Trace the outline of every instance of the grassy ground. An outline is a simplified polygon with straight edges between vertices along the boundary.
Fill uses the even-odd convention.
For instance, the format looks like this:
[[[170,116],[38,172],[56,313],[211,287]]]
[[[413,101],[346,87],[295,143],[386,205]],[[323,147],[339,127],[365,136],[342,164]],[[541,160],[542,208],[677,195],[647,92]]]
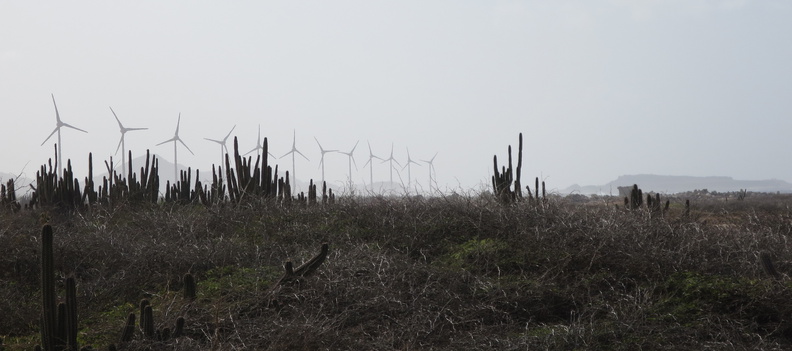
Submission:
[[[787,243],[792,226],[791,198],[755,195],[743,201],[694,200],[691,216],[683,216],[683,199],[672,199],[671,209],[663,216],[642,211],[624,211],[618,199],[605,198],[583,203],[554,198],[543,204],[502,205],[488,196],[459,196],[439,198],[341,198],[333,206],[287,207],[266,203],[213,207],[172,205],[102,208],[76,213],[29,211],[0,214],[0,329],[6,348],[30,350],[39,342],[40,305],[39,272],[41,223],[48,222],[55,228],[55,265],[60,286],[67,274],[77,277],[80,343],[104,350],[113,342],[121,349],[224,350],[244,349],[281,350],[543,349],[568,350],[789,349],[792,345],[792,285],[785,273],[792,272],[792,254]],[[137,313],[141,299],[150,300],[157,328],[173,327],[178,316],[186,319],[185,336],[161,341],[144,338],[138,329],[132,342],[118,344],[128,313]],[[331,245],[327,259],[315,274],[293,284],[275,287],[288,259],[298,265],[316,255],[324,241]],[[197,278],[197,299],[182,297],[183,275],[190,272]],[[782,279],[772,279],[758,262],[761,251],[769,254]]]

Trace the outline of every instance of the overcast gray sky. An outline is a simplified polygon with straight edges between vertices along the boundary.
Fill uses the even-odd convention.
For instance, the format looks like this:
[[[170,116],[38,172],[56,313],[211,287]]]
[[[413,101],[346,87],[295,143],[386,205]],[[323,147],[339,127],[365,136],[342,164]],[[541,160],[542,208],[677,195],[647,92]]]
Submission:
[[[148,149],[172,161],[172,145],[154,145],[173,136],[178,114],[182,113],[180,136],[195,153],[179,150],[179,163],[207,172],[219,157],[218,145],[202,138],[222,139],[234,125],[244,152],[255,147],[258,124],[278,157],[290,150],[293,130],[297,131],[297,146],[311,161],[297,160],[297,177],[319,179],[317,137],[326,149],[350,150],[357,140],[355,182],[368,182],[367,140],[376,155],[387,157],[393,144],[395,157],[404,164],[408,147],[413,160],[427,160],[435,154],[437,180],[441,187],[472,189],[489,183],[494,153],[505,161],[507,145],[516,145],[519,131],[525,133],[524,181],[541,175],[551,188],[607,183],[620,175],[641,173],[792,180],[789,156],[792,146],[792,1],[639,0],[585,1],[261,1],[257,2],[139,1],[0,2],[0,115],[2,119],[0,171],[17,173],[24,169],[30,178],[51,155],[55,138],[40,146],[56,125],[50,93],[54,94],[62,120],[90,133],[63,129],[64,158],[71,158],[80,177],[87,175],[87,152],[93,152],[97,164],[114,153],[121,134],[108,106],[113,108],[126,127],[149,127],[146,131],[127,133],[126,146],[139,156]],[[347,169],[346,155],[327,154],[327,180],[345,180]],[[413,178],[426,189],[429,172],[425,165],[412,169]],[[388,180],[388,164],[374,163],[374,181]],[[292,168],[289,157],[277,161],[283,167]]]

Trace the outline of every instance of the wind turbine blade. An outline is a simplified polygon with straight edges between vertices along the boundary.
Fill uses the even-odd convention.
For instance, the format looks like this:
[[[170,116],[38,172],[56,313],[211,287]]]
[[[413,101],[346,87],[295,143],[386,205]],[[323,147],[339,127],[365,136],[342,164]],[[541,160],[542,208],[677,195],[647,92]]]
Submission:
[[[178,118],[177,122],[177,126],[176,130],[175,135],[178,136],[180,125],[180,112]]]
[[[113,107],[109,107],[114,116],[118,123],[121,130],[122,130],[123,133],[124,128],[125,129],[120,120],[112,108]]]
[[[80,131],[81,131],[85,133],[89,133],[88,132],[82,129],[78,128],[66,123],[62,123],[62,126],[74,129]]]
[[[143,130],[147,130],[150,128],[125,128],[126,131],[130,131]]]
[[[307,160],[310,161],[307,157],[298,150],[295,149],[294,151],[299,154]]]
[[[314,138],[318,145],[320,149],[320,152],[324,152],[324,150],[316,137],[314,137]]]
[[[236,126],[235,124],[223,140],[223,143],[225,143],[225,142],[229,137],[235,128]]]
[[[359,144],[359,140],[358,140],[350,152],[350,153],[354,153],[354,151],[358,145]]]
[[[218,140],[207,138],[203,138],[206,140],[210,141],[215,142],[222,145],[223,143],[223,142]]]
[[[176,137],[172,138],[157,144],[154,146],[158,146],[169,142],[172,142],[178,139],[174,138]]]
[[[244,154],[243,155],[243,156],[247,156],[247,155],[252,153],[253,152],[258,150],[260,148],[256,147],[254,148],[250,151]]]
[[[194,155],[194,154],[191,150],[181,139],[176,139],[190,152]]]
[[[122,136],[119,141],[117,148],[115,152],[115,154],[117,154],[124,140],[123,135],[122,133]]]
[[[58,109],[56,103],[55,104],[54,94],[51,94],[53,102],[54,107],[56,112],[56,119],[60,125],[60,119]]]
[[[41,145],[43,146],[49,139],[50,138],[59,130],[59,127],[56,127],[53,131],[44,141]],[[60,148],[60,145],[59,146]]]
[[[294,152],[294,150],[290,151],[286,153],[282,156],[279,158],[282,158]]]

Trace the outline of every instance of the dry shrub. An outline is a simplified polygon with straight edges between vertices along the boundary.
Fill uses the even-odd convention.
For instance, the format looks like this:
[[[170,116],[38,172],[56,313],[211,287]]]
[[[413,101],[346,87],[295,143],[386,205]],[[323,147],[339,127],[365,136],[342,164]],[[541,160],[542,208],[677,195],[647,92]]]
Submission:
[[[792,331],[789,277],[792,257],[786,244],[792,223],[792,213],[772,197],[770,205],[752,197],[741,204],[698,204],[689,218],[671,210],[666,216],[555,198],[547,202],[504,205],[487,195],[430,198],[402,197],[339,198],[333,206],[284,206],[267,201],[210,207],[171,204],[134,207],[97,208],[81,213],[44,213],[28,211],[0,214],[0,333],[12,347],[31,348],[38,331],[38,263],[40,218],[48,218],[55,228],[56,270],[77,276],[79,312],[85,338],[102,347],[118,338],[125,318],[143,297],[152,300],[158,327],[170,326],[178,315],[186,317],[186,336],[165,341],[134,339],[124,349],[364,349],[623,349],[778,348],[789,347]],[[274,288],[285,261],[292,260],[297,265],[315,255],[322,242],[330,242],[330,256],[314,275],[288,286]],[[189,271],[199,283],[196,301],[184,301],[180,293],[182,276]],[[778,281],[767,276],[759,262],[759,252],[768,252],[779,275]]]

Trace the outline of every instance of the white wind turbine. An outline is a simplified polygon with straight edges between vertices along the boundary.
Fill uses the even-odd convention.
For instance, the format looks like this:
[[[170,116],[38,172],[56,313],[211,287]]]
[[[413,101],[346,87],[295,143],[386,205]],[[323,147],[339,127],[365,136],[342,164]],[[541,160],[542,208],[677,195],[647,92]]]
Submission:
[[[186,144],[180,139],[179,135],[180,117],[180,113],[177,122],[177,127],[175,133],[173,137],[156,145],[157,146],[164,144],[168,142],[173,142],[174,146],[174,183],[179,181],[177,167],[178,169],[177,156],[177,141],[181,143],[190,153],[194,155],[194,154]]]
[[[234,125],[227,135],[221,140],[217,140],[208,138],[203,138],[206,140],[214,142],[220,144],[221,156],[221,160],[217,167],[224,165],[224,149],[226,154],[228,151],[226,144],[227,140],[230,136],[234,129],[235,129],[236,125]]]
[[[110,109],[118,123],[121,133],[121,137],[119,143],[117,147],[116,154],[118,153],[119,147],[122,153],[122,177],[127,177],[126,168],[126,162],[125,158],[126,154],[125,143],[125,133],[129,131],[146,130],[149,128],[128,128],[124,127],[120,120],[117,116],[111,106]]]
[[[436,154],[429,160],[420,160],[423,162],[428,164],[429,166],[429,189],[430,195],[432,192],[432,186],[434,178],[433,177],[433,172],[434,168],[433,163],[438,153],[434,153]]]
[[[400,166],[402,165],[393,157],[393,143],[392,146],[390,156],[388,159],[384,159],[382,163],[389,162],[390,168],[390,182],[393,183],[393,162],[397,162],[395,163]]]
[[[412,160],[409,152],[409,148],[406,148],[408,157],[406,164],[402,169],[407,168],[408,172],[408,189],[410,189],[412,185],[411,184],[412,179],[411,174],[411,163],[420,166],[420,164]]]
[[[257,141],[256,143],[256,147],[255,147],[251,150],[242,156],[246,156],[250,154],[255,151],[258,151],[257,155],[260,155],[260,151],[263,150],[263,145],[261,141],[260,124],[259,124]],[[268,154],[274,158],[275,157],[272,153],[268,151]]]
[[[349,158],[349,189],[351,193],[353,187],[352,174],[352,164],[355,163],[355,167],[357,170],[356,162],[355,162],[353,154],[359,142],[358,140],[350,152],[340,152],[339,150],[339,153],[347,155]]]
[[[309,159],[296,148],[296,130],[294,130],[293,143],[292,148],[289,152],[285,153],[285,154],[279,158],[282,158],[290,154],[292,154],[292,161],[293,167],[291,176],[292,184],[293,184],[295,189],[296,189],[295,159],[295,153],[299,154],[304,158],[309,161]]]
[[[369,150],[369,158],[367,162],[364,166],[365,167],[370,164],[370,183],[372,187],[372,191],[373,189],[373,166],[372,159],[376,158],[377,159],[382,160],[382,158],[377,156],[373,154],[370,144],[371,143],[367,141],[368,146]]]
[[[56,126],[52,133],[41,143],[42,147],[56,132],[58,137],[57,148],[58,153],[56,163],[57,163],[56,170],[56,174],[59,175],[60,173],[58,168],[65,167],[62,161],[62,148],[61,131],[61,127],[66,127],[70,128],[87,133],[87,131],[73,126],[69,124],[65,123],[60,119],[58,109],[54,98],[54,94],[52,94],[53,106],[54,104],[56,115]]]
[[[322,173],[322,184],[324,184],[325,180],[325,176],[324,157],[326,153],[337,152],[339,151],[334,149],[332,150],[327,150],[323,149],[322,145],[321,145],[316,137],[314,137],[320,149],[321,154],[320,165]]]

